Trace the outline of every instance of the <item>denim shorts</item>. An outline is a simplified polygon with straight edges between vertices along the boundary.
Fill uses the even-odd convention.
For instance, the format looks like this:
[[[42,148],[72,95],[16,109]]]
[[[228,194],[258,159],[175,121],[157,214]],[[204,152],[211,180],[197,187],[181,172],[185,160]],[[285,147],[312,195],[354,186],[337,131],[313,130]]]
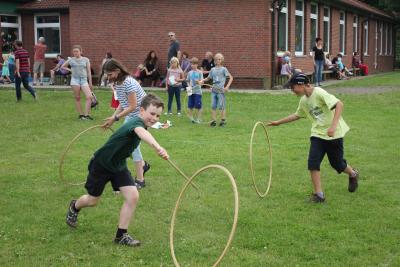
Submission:
[[[197,94],[193,94],[188,97],[188,108],[191,109],[195,108],[196,109],[201,109],[202,107],[202,95]]]
[[[87,86],[89,85],[87,79],[88,78],[73,78],[72,76],[70,84],[72,86]]]
[[[140,146],[140,142],[139,144],[134,150],[132,154],[132,157],[134,162],[143,161],[143,157],[141,153]],[[130,120],[132,118],[130,117],[126,117],[124,121],[124,124]]]
[[[212,108],[214,110],[216,110],[218,108],[220,110],[225,110],[226,104],[226,99],[224,93],[221,93],[211,92]]]

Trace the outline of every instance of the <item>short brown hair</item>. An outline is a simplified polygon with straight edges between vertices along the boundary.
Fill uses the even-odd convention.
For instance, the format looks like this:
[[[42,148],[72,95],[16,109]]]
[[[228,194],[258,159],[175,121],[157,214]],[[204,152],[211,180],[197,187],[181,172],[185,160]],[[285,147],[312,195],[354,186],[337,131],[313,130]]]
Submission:
[[[142,99],[141,106],[143,108],[146,110],[150,105],[152,105],[158,108],[161,107],[163,110],[164,108],[164,104],[161,98],[153,94],[148,94]]]
[[[192,57],[190,61],[192,64],[198,64],[199,62],[198,58],[196,57]]]

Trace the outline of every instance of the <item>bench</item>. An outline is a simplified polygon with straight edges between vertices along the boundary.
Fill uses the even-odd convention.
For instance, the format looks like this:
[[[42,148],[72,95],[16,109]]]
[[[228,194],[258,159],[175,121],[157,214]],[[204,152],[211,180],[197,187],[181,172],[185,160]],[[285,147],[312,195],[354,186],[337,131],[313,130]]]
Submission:
[[[356,76],[360,76],[361,74],[361,69],[359,68],[350,68],[349,71],[352,72],[354,77]]]

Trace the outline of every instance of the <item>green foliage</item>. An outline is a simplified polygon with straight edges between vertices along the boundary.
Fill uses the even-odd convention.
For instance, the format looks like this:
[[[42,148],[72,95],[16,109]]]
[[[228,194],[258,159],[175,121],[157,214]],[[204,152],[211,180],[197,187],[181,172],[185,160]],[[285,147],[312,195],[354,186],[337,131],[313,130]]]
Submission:
[[[400,266],[399,246],[400,224],[398,177],[399,171],[399,135],[400,91],[375,94],[338,95],[345,105],[344,117],[352,129],[345,138],[346,157],[349,163],[359,168],[362,176],[358,192],[352,194],[347,192],[347,176],[334,173],[326,159],[322,167],[322,181],[327,197],[327,204],[317,205],[308,202],[308,196],[312,190],[307,169],[309,122],[304,120],[270,129],[273,154],[273,179],[270,194],[264,199],[259,199],[252,188],[248,156],[251,129],[256,121],[277,119],[296,110],[298,100],[294,95],[246,94],[228,93],[228,125],[224,128],[211,128],[206,125],[194,125],[184,116],[163,116],[162,120],[171,119],[174,126],[165,130],[150,130],[159,142],[168,150],[172,159],[188,176],[204,165],[215,163],[225,165],[236,178],[240,196],[239,224],[232,246],[220,266]],[[61,153],[67,144],[76,134],[92,125],[98,124],[113,112],[108,106],[112,92],[99,91],[100,108],[92,113],[96,121],[78,121],[71,92],[39,91],[40,100],[35,103],[25,91],[22,102],[16,105],[14,91],[3,89],[0,93],[1,131],[0,156],[0,266],[173,266],[169,251],[169,226],[173,208],[184,180],[167,162],[161,159],[146,145],[142,144],[142,153],[153,166],[146,177],[148,186],[140,192],[140,201],[129,231],[144,244],[139,248],[124,248],[112,243],[117,224],[122,198],[113,194],[108,185],[99,206],[81,211],[77,230],[69,229],[64,220],[69,201],[85,193],[83,186],[66,186],[58,178],[58,166]],[[188,189],[178,213],[175,238],[176,254],[183,266],[209,266],[220,254],[228,236],[233,219],[233,198],[228,179],[217,170],[201,174],[196,180],[201,190]],[[84,181],[87,174],[86,166],[92,153],[106,140],[109,134],[95,130],[78,141],[67,156],[65,166],[65,177],[71,181]],[[256,177],[259,188],[265,190],[268,171],[267,152],[262,131],[258,128],[254,145]],[[210,118],[209,108],[210,96],[207,92],[204,96],[205,120]],[[162,97],[166,99],[165,93],[158,92]]]

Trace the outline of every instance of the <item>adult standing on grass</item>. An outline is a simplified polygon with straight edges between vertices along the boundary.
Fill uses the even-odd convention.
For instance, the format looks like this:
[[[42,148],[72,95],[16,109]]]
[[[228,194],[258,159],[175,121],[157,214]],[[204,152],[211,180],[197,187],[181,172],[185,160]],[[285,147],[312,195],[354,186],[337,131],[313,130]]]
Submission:
[[[145,92],[138,82],[130,75],[128,70],[118,61],[114,59],[110,59],[103,65],[104,72],[108,79],[112,83],[118,99],[119,105],[111,117],[107,118],[105,123],[103,125],[104,129],[110,127],[115,121],[119,121],[119,119],[125,117],[124,124],[129,123],[129,121],[134,119],[140,114],[140,106],[146,94]],[[139,144],[132,153],[132,157],[135,165],[136,173],[135,183],[138,189],[145,187],[144,175],[150,168],[150,164],[143,160]]]
[[[176,36],[174,32],[169,32],[168,35],[170,43],[170,45],[168,51],[168,56],[167,60],[168,64],[168,69],[170,66],[170,60],[174,57],[178,58],[179,62],[181,59],[181,55],[180,44],[178,40],[177,41]]]
[[[129,246],[136,246],[140,245],[140,241],[134,239],[127,231],[135,210],[139,198],[139,194],[131,175],[126,164],[126,160],[142,140],[151,146],[159,156],[165,159],[169,158],[167,151],[159,145],[152,135],[147,131],[147,127],[151,127],[155,123],[159,121],[161,113],[163,109],[163,104],[160,98],[154,95],[148,95],[142,101],[139,115],[126,123],[116,131],[102,147],[95,152],[93,157],[90,161],[88,168],[89,172],[85,186],[87,193],[76,200],[72,200],[69,206],[66,217],[66,223],[70,226],[75,228],[78,224],[78,215],[81,209],[83,208],[96,206],[107,183],[111,182],[113,189],[121,192],[124,198],[124,202],[120,212],[118,227],[114,241],[117,244]]]
[[[34,62],[33,71],[34,75],[33,80],[34,87],[37,83],[38,73],[40,76],[40,85],[43,85],[43,80],[45,68],[45,53],[47,49],[47,47],[45,43],[45,38],[41,36],[38,40],[38,42],[34,47]]]
[[[323,48],[323,43],[322,39],[318,37],[315,41],[316,43],[312,50],[312,54],[314,63],[314,67],[315,71],[314,70],[315,81],[315,85],[317,86],[321,86],[322,77],[322,73],[324,68],[325,58]]]
[[[16,72],[15,81],[16,93],[17,101],[21,101],[22,100],[21,89],[21,83],[22,83],[25,89],[29,91],[35,100],[36,100],[36,93],[34,89],[34,88],[29,85],[30,67],[30,63],[29,54],[27,50],[23,49],[23,45],[22,41],[18,40],[15,43],[15,49],[16,47],[15,53],[16,67],[15,74]]]
[[[293,75],[284,87],[290,87],[297,96],[301,97],[297,111],[293,114],[276,121],[271,121],[267,124],[271,126],[276,126],[294,121],[306,117],[312,121],[309,156],[308,157],[308,167],[313,185],[314,191],[312,197],[312,201],[318,203],[325,201],[325,197],[321,185],[320,164],[326,153],[332,167],[339,173],[343,172],[349,175],[348,192],[355,192],[358,186],[359,172],[348,165],[344,157],[343,139],[349,128],[341,116],[343,109],[343,103],[338,99],[321,88],[310,85],[307,76],[300,72]]]
[[[94,120],[89,114],[91,109],[92,97],[92,90],[91,92],[92,84],[92,80],[90,62],[88,58],[82,56],[82,47],[79,45],[74,45],[72,50],[73,54],[73,57],[69,58],[60,68],[71,72],[71,80],[70,84],[72,88],[74,93],[75,101],[76,108],[79,114],[79,120]],[[82,110],[80,99],[80,95],[81,89],[84,93],[86,98],[84,113]],[[67,67],[70,66],[70,68]]]

